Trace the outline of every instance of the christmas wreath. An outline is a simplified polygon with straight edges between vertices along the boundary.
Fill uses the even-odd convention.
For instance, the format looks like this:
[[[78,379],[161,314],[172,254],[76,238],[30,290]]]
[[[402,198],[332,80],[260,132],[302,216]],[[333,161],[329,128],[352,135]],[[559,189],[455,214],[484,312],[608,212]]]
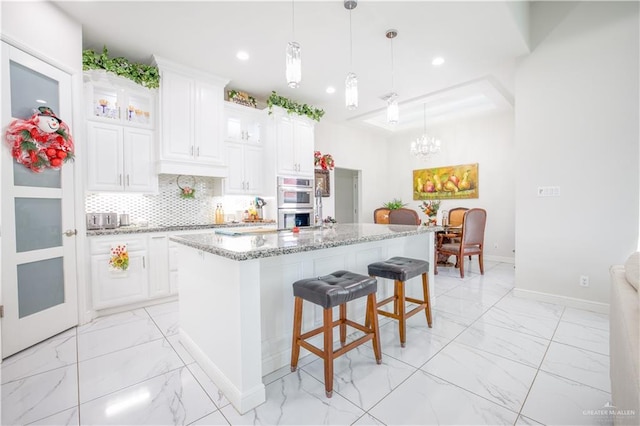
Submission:
[[[35,172],[40,172],[45,168],[59,169],[63,163],[73,159],[74,155],[74,147],[72,138],[67,125],[55,115],[49,107],[41,106],[36,111],[28,120],[17,119],[10,124],[6,133],[6,140],[10,147],[12,156],[19,163]]]

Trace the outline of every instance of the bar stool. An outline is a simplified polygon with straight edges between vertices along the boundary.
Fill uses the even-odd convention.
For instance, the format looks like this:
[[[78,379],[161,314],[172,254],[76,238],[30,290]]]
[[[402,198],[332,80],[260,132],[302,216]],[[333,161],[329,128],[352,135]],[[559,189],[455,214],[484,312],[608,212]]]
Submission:
[[[377,282],[375,278],[341,270],[325,276],[297,281],[293,284],[294,301],[295,299],[291,367],[292,372],[296,370],[301,346],[307,349],[324,360],[324,372],[326,396],[331,398],[333,389],[333,360],[338,357],[368,341],[373,339],[373,348],[377,364],[381,364],[381,354],[378,324],[376,312],[376,300]],[[324,308],[323,321],[324,325],[301,335],[303,300],[316,304]],[[366,326],[354,322],[346,318],[346,303],[367,295],[366,316]],[[346,325],[348,325],[362,331],[365,335],[346,345]],[[323,351],[305,340],[320,333],[324,333],[324,346]],[[333,328],[340,325],[340,338],[341,348],[333,351]],[[339,306],[339,320],[334,322],[332,316],[334,306]]]
[[[432,327],[431,309],[429,295],[428,280],[429,262],[417,259],[402,257],[393,257],[385,261],[377,262],[368,265],[368,272],[370,276],[391,279],[395,282],[394,295],[377,303],[378,308],[394,301],[394,309],[393,313],[378,309],[378,314],[398,320],[401,347],[405,347],[406,337],[406,319],[423,310],[424,310],[426,315],[428,326]],[[417,276],[422,274],[422,282],[423,286],[424,300],[419,300],[405,296],[405,281]],[[409,312],[405,312],[405,301],[411,302],[419,305]]]

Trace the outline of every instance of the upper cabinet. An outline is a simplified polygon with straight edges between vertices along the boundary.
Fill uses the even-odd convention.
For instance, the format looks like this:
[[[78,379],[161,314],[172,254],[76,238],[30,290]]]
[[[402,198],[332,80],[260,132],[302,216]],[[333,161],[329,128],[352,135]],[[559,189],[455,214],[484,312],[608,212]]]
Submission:
[[[90,191],[107,191],[152,193],[157,192],[158,180],[154,170],[155,134],[155,108],[157,92],[138,85],[129,80],[104,71],[91,70],[84,73],[85,89],[85,103],[88,122],[87,127],[87,180],[86,189]]]
[[[225,141],[232,143],[245,143],[253,145],[262,145],[264,141],[265,111],[236,104],[229,102],[224,102],[225,131]]]
[[[274,112],[275,118],[276,158],[278,175],[293,176],[299,176],[314,177],[314,125],[311,120],[295,115],[289,115],[281,111]]]
[[[160,71],[160,142],[158,172],[163,173],[226,177],[228,173],[225,161],[223,139],[224,135],[223,116],[223,90],[228,81],[207,73],[189,68],[155,56],[154,59]]]

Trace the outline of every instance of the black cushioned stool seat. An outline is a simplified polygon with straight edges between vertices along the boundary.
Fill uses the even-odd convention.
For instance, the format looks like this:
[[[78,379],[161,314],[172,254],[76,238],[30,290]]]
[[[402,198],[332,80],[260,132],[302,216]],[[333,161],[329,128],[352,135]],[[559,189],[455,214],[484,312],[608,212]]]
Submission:
[[[291,367],[291,372],[296,370],[301,346],[324,359],[325,388],[327,397],[332,397],[333,379],[333,359],[372,339],[376,363],[381,364],[381,354],[378,324],[376,309],[377,305],[376,300],[377,282],[376,278],[341,270],[325,276],[296,281],[293,285],[294,301],[295,299]],[[323,320],[323,326],[301,334],[303,300],[319,305],[324,309]],[[367,296],[365,325],[356,323],[346,318],[346,303]],[[346,329],[347,325],[362,331],[365,335],[346,345]],[[322,350],[305,340],[320,333],[324,334],[324,346]],[[333,330],[334,326],[340,326],[340,336],[341,348],[333,351]],[[333,309],[339,305],[340,317],[337,321],[333,321]]]
[[[423,310],[424,310],[426,315],[428,326],[432,328],[431,310],[429,294],[428,281],[429,262],[423,260],[403,257],[393,257],[385,261],[377,262],[368,265],[368,271],[369,275],[394,280],[394,295],[377,303],[377,308],[394,301],[394,312],[389,312],[379,309],[377,310],[378,314],[399,320],[399,330],[401,347],[405,347],[406,339],[406,319]],[[421,300],[405,296],[405,281],[420,275],[422,276],[423,291],[424,299]],[[406,301],[419,305],[409,312],[406,312],[405,305]]]

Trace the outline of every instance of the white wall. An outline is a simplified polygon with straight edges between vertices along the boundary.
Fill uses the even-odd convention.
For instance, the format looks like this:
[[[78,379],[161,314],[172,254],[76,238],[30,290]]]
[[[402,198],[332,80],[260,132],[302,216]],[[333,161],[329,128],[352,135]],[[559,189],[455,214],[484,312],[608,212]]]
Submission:
[[[385,138],[378,134],[329,122],[325,120],[316,125],[315,136],[315,149],[324,154],[332,154],[337,167],[361,170],[361,201],[359,213],[360,222],[373,223],[373,211],[389,199],[389,178],[391,171],[388,165],[387,153],[388,147]],[[323,217],[330,216],[335,217],[333,205],[335,189],[334,184],[334,173],[331,172],[331,197],[323,199]]]
[[[479,199],[443,200],[440,209],[447,210],[455,207],[482,208],[487,209],[487,223],[485,233],[485,256],[490,259],[513,261],[515,244],[515,177],[513,164],[514,148],[514,119],[512,111],[506,111],[479,115],[428,126],[426,131],[442,140],[442,148],[440,153],[426,161],[419,160],[410,155],[410,145],[422,132],[422,130],[395,136],[390,140],[389,160],[388,169],[394,172],[389,175],[394,191],[391,198],[399,198],[408,203],[407,207],[418,211],[422,219],[427,219],[418,207],[423,201],[413,200],[413,170],[451,165],[478,163],[479,179]]]
[[[596,302],[593,306],[608,302],[610,265],[622,263],[638,244],[639,166],[639,81],[639,43],[638,4],[634,2],[582,2],[569,9],[545,2],[532,3],[532,34],[541,34],[535,50],[521,62],[517,71],[515,99],[516,171],[516,288],[523,294],[535,292]],[[561,197],[536,197],[536,188],[544,185],[560,185]],[[580,275],[590,276],[590,287],[584,288],[578,285]],[[562,14],[562,19],[552,18],[555,11]],[[554,19],[555,27],[549,28],[550,19]]]

